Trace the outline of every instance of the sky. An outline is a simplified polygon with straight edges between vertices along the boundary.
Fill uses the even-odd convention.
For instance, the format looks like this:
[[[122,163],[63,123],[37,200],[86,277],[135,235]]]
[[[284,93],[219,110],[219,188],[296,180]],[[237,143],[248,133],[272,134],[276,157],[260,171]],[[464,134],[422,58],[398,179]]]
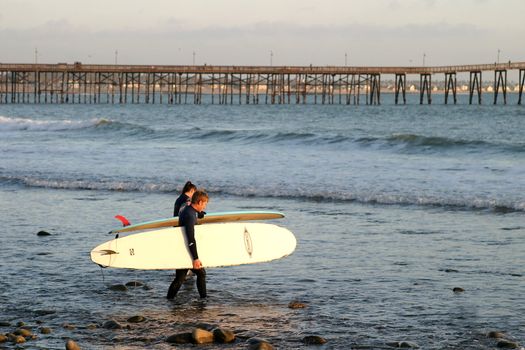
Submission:
[[[0,63],[35,63],[80,62],[94,64],[117,64],[187,65],[191,64],[226,65],[244,65],[391,66],[432,66],[486,63],[517,61],[525,61],[525,0],[251,0],[0,0]]]

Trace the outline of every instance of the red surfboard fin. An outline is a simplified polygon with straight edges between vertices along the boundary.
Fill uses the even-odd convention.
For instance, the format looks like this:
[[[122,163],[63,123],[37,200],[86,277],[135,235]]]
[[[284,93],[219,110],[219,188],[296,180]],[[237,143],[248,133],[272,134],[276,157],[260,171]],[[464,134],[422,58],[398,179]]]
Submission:
[[[128,219],[121,215],[116,215],[115,218],[120,221],[122,222],[120,223],[122,223],[124,227],[131,225]]]

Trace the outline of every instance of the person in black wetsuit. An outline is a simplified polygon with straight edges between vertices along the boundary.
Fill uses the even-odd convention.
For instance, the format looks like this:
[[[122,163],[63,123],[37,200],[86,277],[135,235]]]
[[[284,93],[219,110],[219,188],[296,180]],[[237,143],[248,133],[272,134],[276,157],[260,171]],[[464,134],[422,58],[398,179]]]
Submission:
[[[192,195],[191,204],[183,208],[179,216],[179,225],[184,228],[184,232],[186,236],[188,246],[193,260],[192,263],[193,266],[192,271],[197,277],[197,287],[200,297],[204,299],[207,295],[206,290],[206,280],[205,282],[206,273],[199,258],[197,248],[197,243],[195,239],[195,226],[199,213],[203,213],[208,201],[208,196],[206,192],[198,190]],[[167,299],[173,299],[176,295],[187,276],[188,269],[177,269],[175,278],[168,288]]]
[[[191,181],[187,181],[184,186],[180,195],[175,202],[174,209],[174,217],[179,215],[181,209],[185,206],[190,204],[192,195],[197,189],[197,188]]]

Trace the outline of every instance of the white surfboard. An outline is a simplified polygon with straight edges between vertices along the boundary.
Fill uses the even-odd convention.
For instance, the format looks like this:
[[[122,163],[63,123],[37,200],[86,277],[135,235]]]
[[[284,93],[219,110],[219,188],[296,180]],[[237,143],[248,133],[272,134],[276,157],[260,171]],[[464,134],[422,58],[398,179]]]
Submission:
[[[199,257],[204,267],[214,267],[238,265],[265,262],[285,257],[293,252],[296,246],[296,239],[292,232],[282,227],[271,224],[261,223],[221,223],[200,225],[195,226],[195,235]],[[137,269],[167,269],[192,268],[192,258],[187,246],[185,235],[182,227],[173,227],[158,230],[143,232],[113,239],[98,246],[91,251],[91,260],[100,266],[107,267]]]

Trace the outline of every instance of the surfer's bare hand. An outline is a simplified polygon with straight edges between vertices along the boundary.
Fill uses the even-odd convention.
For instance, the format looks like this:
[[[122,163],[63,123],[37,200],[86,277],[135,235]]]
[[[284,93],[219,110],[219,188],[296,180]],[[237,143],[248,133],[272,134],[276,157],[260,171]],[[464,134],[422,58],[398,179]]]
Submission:
[[[193,269],[200,269],[202,268],[202,264],[200,260],[201,259],[197,259],[193,260]]]

